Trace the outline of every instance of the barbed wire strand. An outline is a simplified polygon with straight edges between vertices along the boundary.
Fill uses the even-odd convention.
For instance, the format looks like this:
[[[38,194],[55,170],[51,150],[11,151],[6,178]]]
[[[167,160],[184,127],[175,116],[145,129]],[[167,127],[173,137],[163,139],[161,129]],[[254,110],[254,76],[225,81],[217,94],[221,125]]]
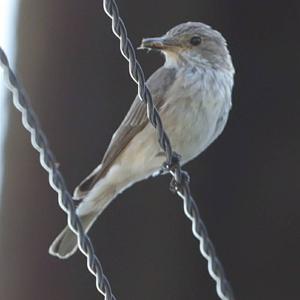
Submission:
[[[48,173],[50,186],[57,192],[59,205],[68,214],[68,225],[77,236],[79,249],[86,256],[88,269],[96,278],[96,286],[99,292],[103,294],[106,300],[116,300],[113,294],[108,280],[103,271],[100,261],[95,254],[93,246],[89,238],[85,233],[79,218],[76,214],[75,207],[71,196],[67,189],[63,176],[58,169],[58,165],[50,148],[45,135],[42,130],[38,120],[31,106],[25,96],[24,92],[11,69],[6,55],[0,46],[0,66],[4,72],[4,81],[8,90],[12,91],[14,106],[22,113],[22,122],[25,128],[30,132],[32,145],[40,154],[40,162],[42,166]]]
[[[178,160],[178,155],[173,152],[169,139],[164,129],[158,112],[154,105],[151,94],[145,82],[145,77],[142,69],[136,57],[135,50],[127,34],[127,31],[124,23],[120,16],[117,4],[115,0],[103,0],[103,5],[105,13],[112,19],[112,31],[120,40],[120,51],[129,63],[129,74],[138,86],[138,93],[140,100],[144,102],[147,106],[147,113],[150,123],[156,128],[160,145],[167,157],[166,167],[173,177],[176,184],[175,186],[177,194],[184,200],[184,211],[186,215],[192,222],[192,231],[194,235],[200,242],[200,252],[208,262],[208,270],[211,277],[215,280],[217,293],[220,299],[225,300],[234,300],[233,292],[224,272],[222,265],[216,254],[214,247],[208,235],[206,227],[202,220],[197,206],[191,194],[189,183],[189,177],[187,173],[182,170],[178,161],[174,166],[174,161]]]

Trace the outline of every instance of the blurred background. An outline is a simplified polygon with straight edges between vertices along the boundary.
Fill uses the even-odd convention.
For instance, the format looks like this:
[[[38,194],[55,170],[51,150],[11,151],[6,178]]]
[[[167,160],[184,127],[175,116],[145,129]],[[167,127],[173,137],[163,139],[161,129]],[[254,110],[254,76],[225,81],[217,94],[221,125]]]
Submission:
[[[238,300],[299,299],[300,203],[299,165],[300,161],[299,117],[300,111],[299,91],[300,65],[300,1],[173,0],[155,1],[117,1],[133,44],[137,47],[143,37],[160,35],[175,25],[189,20],[206,22],[222,32],[228,41],[236,70],[233,106],[227,127],[219,139],[200,157],[186,167],[192,178],[191,189]],[[128,65],[119,52],[118,40],[112,35],[110,21],[103,11],[101,1],[59,0],[26,0],[18,1],[0,0],[1,44],[7,52],[11,61],[16,63],[14,69],[25,88],[39,117],[68,185],[70,191],[99,163],[113,133],[123,118],[136,94],[136,87],[128,75]],[[194,300],[199,299],[216,300],[215,286],[208,274],[206,261],[199,254],[197,241],[192,236],[190,223],[184,215],[181,200],[168,191],[170,177],[166,176],[139,183],[118,197],[109,207],[95,225],[90,233],[106,274],[109,278],[115,295],[122,300],[143,299]],[[31,146],[28,134],[21,125],[19,113],[12,107],[11,98],[2,93],[0,98],[1,142],[6,135],[5,143],[0,144],[1,154],[0,170],[3,174],[0,213],[0,299],[10,300],[55,299],[102,299],[96,290],[94,280],[86,268],[84,256],[77,254],[65,262],[48,256],[48,246],[66,223],[66,217],[57,204],[57,196],[48,184],[47,175],[38,163],[38,155]],[[140,52],[138,55],[147,77],[164,62],[160,55]]]

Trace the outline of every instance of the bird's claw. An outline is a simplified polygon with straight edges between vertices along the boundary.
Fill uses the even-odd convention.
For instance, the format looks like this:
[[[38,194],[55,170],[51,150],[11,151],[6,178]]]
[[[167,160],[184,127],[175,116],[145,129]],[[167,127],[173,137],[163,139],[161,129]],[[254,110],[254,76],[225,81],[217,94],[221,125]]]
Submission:
[[[174,152],[173,152],[171,160],[171,162],[165,162],[162,167],[161,169],[161,173],[171,172],[175,173],[172,175],[174,176],[171,181],[170,184],[170,188],[171,192],[176,193],[180,191],[185,184],[190,182],[190,178],[188,173],[180,169],[180,163],[181,157],[178,153]]]
[[[164,162],[162,167],[161,169],[161,173],[169,172],[174,171],[180,166],[181,155],[175,152],[174,151],[171,158],[171,162],[165,161],[167,162]]]
[[[190,178],[189,174],[185,171],[181,171],[180,177],[181,176],[180,182],[179,182],[173,177],[170,183],[170,187],[169,188],[171,192],[175,193],[180,192],[182,188],[185,184],[190,182]]]

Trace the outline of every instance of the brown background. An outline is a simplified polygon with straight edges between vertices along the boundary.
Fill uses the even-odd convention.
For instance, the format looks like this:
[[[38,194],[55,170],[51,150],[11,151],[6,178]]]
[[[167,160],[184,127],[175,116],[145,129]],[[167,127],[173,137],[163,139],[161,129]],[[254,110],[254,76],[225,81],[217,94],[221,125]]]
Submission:
[[[299,232],[300,202],[299,168],[300,158],[299,121],[300,106],[299,95],[300,62],[299,23],[300,1],[167,0],[161,1],[132,1],[119,1],[120,10],[134,44],[138,46],[142,37],[159,35],[178,23],[189,20],[206,22],[223,32],[229,43],[237,73],[231,116],[224,134],[202,156],[186,167],[192,176],[191,188],[218,253],[239,300],[293,300],[299,298],[299,264],[300,236]],[[120,54],[117,39],[111,34],[110,21],[103,11],[101,1],[59,0],[23,0],[21,6],[18,30],[18,54],[17,73],[29,95],[71,190],[100,161],[112,134],[122,119],[136,93],[136,87],[129,78],[126,62]],[[182,202],[168,191],[169,177],[152,179],[136,185],[121,195],[105,212],[91,232],[95,247],[117,298],[122,300],[183,299],[217,299],[213,282],[208,275],[205,260],[199,255],[197,242],[192,236],[190,223],[183,214]],[[94,286],[94,279],[86,270],[84,256],[77,254],[68,261],[60,261],[47,254],[48,245],[66,222],[65,215],[58,207],[56,194],[48,185],[47,176],[38,163],[38,155],[31,147],[28,135],[21,126],[19,114],[11,108],[8,136],[6,146],[5,179],[0,224],[0,299],[10,300],[57,299],[101,299]],[[138,53],[147,76],[164,62],[159,55]]]

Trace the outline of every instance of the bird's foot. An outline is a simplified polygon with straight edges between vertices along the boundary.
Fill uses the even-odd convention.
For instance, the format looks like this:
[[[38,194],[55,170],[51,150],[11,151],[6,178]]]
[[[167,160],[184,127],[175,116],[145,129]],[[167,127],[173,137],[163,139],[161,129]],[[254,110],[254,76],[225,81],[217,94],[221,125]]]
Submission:
[[[174,151],[171,160],[171,162],[165,162],[162,167],[160,172],[162,173],[160,174],[172,172],[173,177],[170,183],[170,190],[174,193],[180,192],[182,190],[182,186],[190,182],[190,177],[188,173],[187,172],[180,169],[180,165],[181,155],[175,152]]]
[[[190,182],[190,178],[189,174],[185,171],[181,170],[180,178],[181,176],[180,182],[175,179],[175,177],[172,178],[170,184],[170,191],[174,193],[181,192],[182,188],[185,184]]]
[[[177,152],[173,152],[170,163],[167,161],[163,163],[163,165],[161,169],[161,173],[169,172],[174,171],[180,167],[181,154],[180,156]]]

